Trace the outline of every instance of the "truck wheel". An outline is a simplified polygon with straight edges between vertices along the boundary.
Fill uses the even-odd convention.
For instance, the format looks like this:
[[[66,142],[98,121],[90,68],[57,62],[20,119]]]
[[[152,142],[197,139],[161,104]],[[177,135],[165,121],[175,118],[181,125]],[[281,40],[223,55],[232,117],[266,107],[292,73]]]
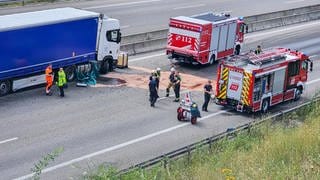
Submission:
[[[236,45],[234,54],[237,55],[241,54],[240,53],[241,47],[238,43],[238,45]]]
[[[101,64],[100,69],[100,73],[102,74],[106,74],[108,72],[109,68],[109,60],[108,59],[104,59]]]
[[[73,65],[71,66],[66,67],[65,71],[66,75],[66,78],[68,82],[70,82],[74,80],[76,75],[75,74],[75,68],[77,68]]]
[[[11,89],[11,84],[9,80],[3,80],[5,81],[0,81],[0,96],[3,96],[9,93]]]
[[[295,101],[296,101],[300,99],[302,92],[302,88],[300,87],[298,87],[295,92],[294,102]]]
[[[212,65],[215,61],[215,55],[214,54],[210,57],[209,64]]]
[[[112,59],[109,59],[108,61],[109,65],[108,69],[109,67],[108,72],[112,72],[114,69],[114,64]]]
[[[261,113],[262,112],[263,113],[267,113],[267,112],[269,108],[269,100],[268,99],[264,99],[262,103]]]

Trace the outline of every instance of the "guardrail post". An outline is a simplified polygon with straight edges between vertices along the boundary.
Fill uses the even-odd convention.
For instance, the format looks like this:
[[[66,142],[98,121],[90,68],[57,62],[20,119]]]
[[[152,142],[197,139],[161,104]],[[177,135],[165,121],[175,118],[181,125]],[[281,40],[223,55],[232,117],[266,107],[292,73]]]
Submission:
[[[209,140],[209,149],[211,153],[212,145],[212,137],[210,137]]]
[[[188,159],[188,163],[190,163],[191,159],[191,150],[189,146],[187,148],[188,155],[187,153]]]
[[[23,0],[22,2],[22,6],[26,5],[25,4],[25,1]]]
[[[164,164],[164,169],[167,169],[167,162],[168,164],[167,159],[164,155],[164,159],[163,163],[164,161],[163,166]]]

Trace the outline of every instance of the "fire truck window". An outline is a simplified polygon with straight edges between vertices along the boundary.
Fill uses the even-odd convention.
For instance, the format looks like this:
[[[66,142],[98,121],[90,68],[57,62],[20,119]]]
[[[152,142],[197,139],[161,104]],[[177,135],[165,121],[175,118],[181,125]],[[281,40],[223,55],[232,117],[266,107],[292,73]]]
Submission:
[[[271,73],[273,74],[269,74],[267,77],[267,84],[266,91],[268,92],[272,91],[273,84],[272,86],[273,79],[273,75],[275,74]]]
[[[295,76],[299,74],[299,70],[300,66],[299,65],[299,61],[295,61],[297,62],[293,62],[289,63],[288,68],[288,75],[291,76]]]
[[[261,78],[256,78],[255,81],[254,86],[253,101],[257,101],[261,99]]]
[[[241,24],[240,28],[240,32],[244,33],[245,25],[246,24]]]
[[[302,63],[302,68],[303,70],[307,71],[308,67],[308,63],[305,61],[303,62]]]

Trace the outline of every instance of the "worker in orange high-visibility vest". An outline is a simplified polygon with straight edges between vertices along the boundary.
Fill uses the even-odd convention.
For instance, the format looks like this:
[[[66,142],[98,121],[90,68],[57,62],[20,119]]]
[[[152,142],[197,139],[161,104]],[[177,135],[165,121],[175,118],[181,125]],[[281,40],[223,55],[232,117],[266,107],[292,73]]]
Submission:
[[[45,71],[46,79],[46,95],[50,95],[52,94],[51,92],[51,88],[53,84],[53,75],[52,66],[53,65],[49,64],[46,69]]]

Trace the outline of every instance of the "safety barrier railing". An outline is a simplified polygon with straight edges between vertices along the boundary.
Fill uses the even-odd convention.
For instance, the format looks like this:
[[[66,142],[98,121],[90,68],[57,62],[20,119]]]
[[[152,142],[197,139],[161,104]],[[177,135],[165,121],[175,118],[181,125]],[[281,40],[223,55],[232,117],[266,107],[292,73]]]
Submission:
[[[284,115],[292,112],[312,104],[313,103],[320,101],[320,97],[316,97],[318,98],[313,98],[312,100],[299,105],[289,109],[283,110],[285,111],[280,111],[270,116],[265,117],[251,122],[237,127],[235,128],[229,128],[224,132],[221,133],[192,144],[183,147],[165,154],[159,156],[125,169],[119,171],[119,174],[124,174],[135,169],[142,169],[147,168],[160,163],[163,162],[163,166],[167,168],[168,162],[168,160],[174,159],[187,155],[190,160],[191,153],[200,147],[208,146],[209,149],[211,149],[211,146],[217,141],[221,139],[226,137],[231,136],[237,133],[251,128],[260,124],[267,121],[284,116]]]

